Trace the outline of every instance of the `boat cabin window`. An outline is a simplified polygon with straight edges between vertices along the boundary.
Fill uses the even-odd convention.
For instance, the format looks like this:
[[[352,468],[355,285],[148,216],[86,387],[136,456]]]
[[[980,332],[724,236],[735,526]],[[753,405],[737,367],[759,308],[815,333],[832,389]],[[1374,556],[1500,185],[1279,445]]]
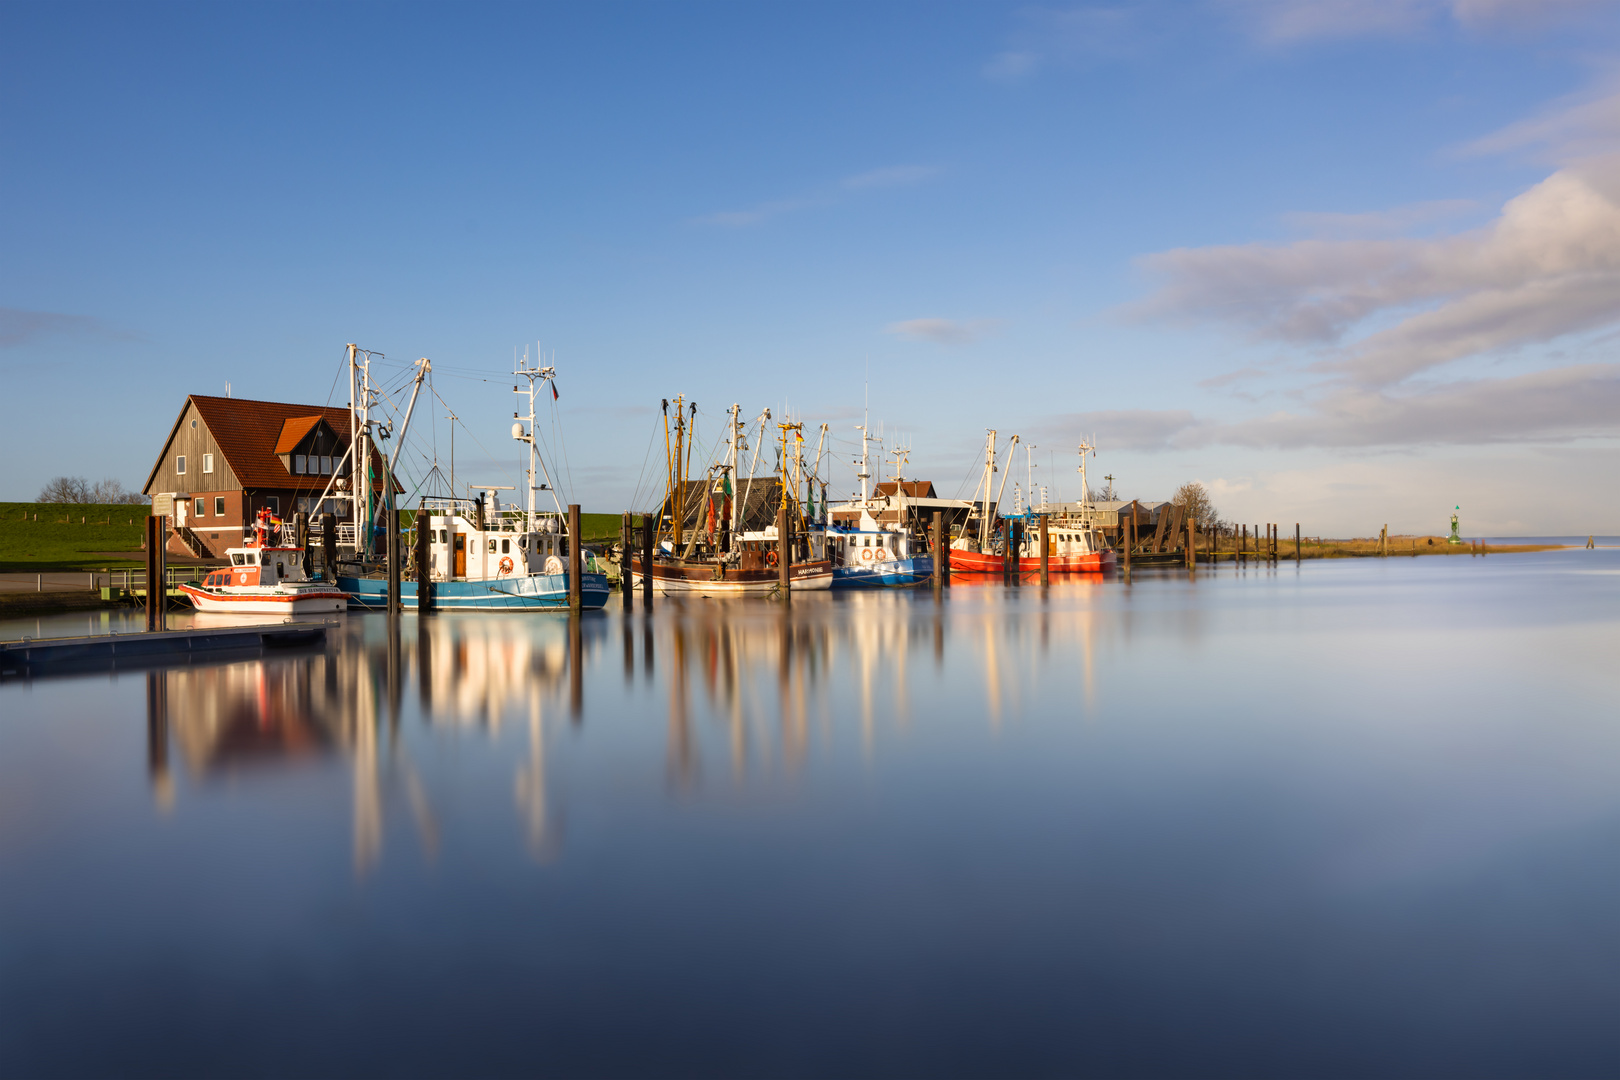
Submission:
[[[448,530],[444,529],[439,529],[438,543],[442,545],[448,543]]]
[[[509,538],[502,538],[501,543],[501,554],[509,554],[511,549],[510,546],[511,543]]]
[[[487,541],[487,553],[492,554],[496,553],[496,540],[492,538]]]

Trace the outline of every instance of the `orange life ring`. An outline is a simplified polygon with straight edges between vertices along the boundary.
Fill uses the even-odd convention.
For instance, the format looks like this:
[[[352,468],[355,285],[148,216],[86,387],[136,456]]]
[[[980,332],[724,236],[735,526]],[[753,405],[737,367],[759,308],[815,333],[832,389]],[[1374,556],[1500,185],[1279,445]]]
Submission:
[[[776,550],[768,550],[766,554],[766,561],[769,566],[774,567],[778,565],[778,556]]]
[[[509,557],[504,557],[500,560],[499,567],[499,571],[502,575],[511,573],[514,567],[513,560]]]
[[[881,548],[876,550],[874,557],[875,561],[887,561],[889,556],[886,550]]]
[[[873,549],[863,547],[861,555],[863,561],[871,561],[874,557]]]

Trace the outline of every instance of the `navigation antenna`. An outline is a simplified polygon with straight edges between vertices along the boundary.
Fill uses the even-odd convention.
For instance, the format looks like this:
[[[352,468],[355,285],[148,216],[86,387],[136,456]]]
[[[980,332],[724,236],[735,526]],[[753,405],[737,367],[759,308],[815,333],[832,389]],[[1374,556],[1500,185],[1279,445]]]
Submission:
[[[529,459],[526,474],[527,501],[525,531],[537,531],[536,492],[550,490],[559,515],[564,512],[551,477],[537,446],[535,399],[538,385],[543,388],[549,386],[555,399],[557,393],[554,385],[555,371],[553,366],[534,366],[530,364],[528,352],[526,348],[523,357],[515,363],[514,376],[528,381],[527,389],[515,385],[512,392],[528,396],[528,416],[521,416],[515,410],[512,436],[514,440],[527,442]],[[545,484],[536,484],[536,465],[545,479]],[[529,425],[525,431],[524,421]]]

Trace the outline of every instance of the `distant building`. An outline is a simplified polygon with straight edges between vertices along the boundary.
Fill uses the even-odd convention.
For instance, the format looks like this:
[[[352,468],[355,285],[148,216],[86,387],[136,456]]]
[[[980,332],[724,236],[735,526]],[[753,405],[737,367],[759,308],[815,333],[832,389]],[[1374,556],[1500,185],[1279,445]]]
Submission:
[[[155,513],[171,505],[169,550],[177,554],[221,559],[226,548],[242,545],[246,525],[264,508],[283,518],[299,512],[349,514],[349,499],[341,492],[351,471],[345,459],[349,447],[351,418],[347,407],[316,406],[197,395],[189,395],[141,490],[153,499]],[[381,491],[381,459],[372,451],[373,491]]]

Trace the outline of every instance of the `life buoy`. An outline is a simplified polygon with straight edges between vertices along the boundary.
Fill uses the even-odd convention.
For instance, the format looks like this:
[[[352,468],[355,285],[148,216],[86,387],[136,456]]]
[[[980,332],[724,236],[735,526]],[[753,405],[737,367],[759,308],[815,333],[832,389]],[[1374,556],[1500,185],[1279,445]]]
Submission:
[[[863,548],[861,552],[862,561],[871,561],[874,557],[874,549]]]
[[[513,571],[514,565],[511,557],[504,557],[500,560],[499,567],[499,571],[501,575],[509,574]]]
[[[778,556],[776,550],[768,550],[765,557],[766,561],[769,566],[774,567],[778,565]]]
[[[881,548],[876,550],[874,557],[875,561],[887,561],[889,556],[886,550]]]

